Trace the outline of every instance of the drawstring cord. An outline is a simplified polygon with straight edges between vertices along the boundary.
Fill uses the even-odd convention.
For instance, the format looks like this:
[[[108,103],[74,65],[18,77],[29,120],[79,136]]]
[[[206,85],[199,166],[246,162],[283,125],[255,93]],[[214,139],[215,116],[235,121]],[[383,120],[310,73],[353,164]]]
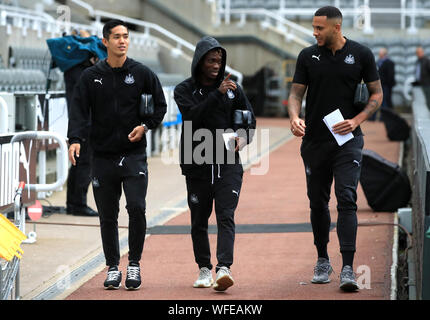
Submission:
[[[210,183],[214,184],[214,165],[211,165],[212,169],[212,182]],[[221,178],[220,173],[220,164],[217,164],[218,168],[218,171],[217,178]]]

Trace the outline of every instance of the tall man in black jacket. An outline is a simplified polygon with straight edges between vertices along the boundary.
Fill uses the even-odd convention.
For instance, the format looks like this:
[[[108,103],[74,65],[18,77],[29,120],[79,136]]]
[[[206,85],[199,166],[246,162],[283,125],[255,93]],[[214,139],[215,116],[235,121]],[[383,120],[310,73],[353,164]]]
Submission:
[[[88,121],[90,121],[90,141],[93,152],[92,181],[95,199],[100,218],[101,234],[106,263],[109,267],[104,285],[105,289],[118,289],[121,285],[122,274],[118,269],[120,257],[118,230],[119,201],[123,187],[127,203],[126,207],[129,215],[129,262],[125,284],[127,289],[137,289],[141,286],[140,263],[146,231],[146,204],[145,200],[148,181],[146,154],[146,132],[157,127],[162,121],[167,108],[162,88],[157,76],[147,67],[127,57],[129,38],[128,28],[122,21],[113,20],[106,23],[103,29],[103,42],[107,49],[108,57],[83,72],[74,94],[72,112],[69,122],[68,135],[70,143],[69,158],[74,166],[80,154],[80,144],[84,136]],[[154,115],[143,120],[139,118],[139,106],[142,93],[152,94],[155,107]]]
[[[227,76],[224,80],[224,75],[226,63],[226,50],[220,46],[217,40],[211,37],[204,37],[197,44],[192,63],[191,72],[191,77],[182,82],[175,88],[174,97],[181,112],[183,120],[181,142],[181,165],[182,173],[186,178],[188,197],[188,202],[191,212],[191,233],[195,260],[200,270],[199,276],[193,287],[211,287],[213,283],[211,257],[208,235],[208,220],[211,214],[214,201],[218,228],[217,247],[217,257],[218,263],[216,267],[217,277],[213,288],[218,291],[224,291],[234,283],[230,270],[233,260],[233,252],[235,233],[234,213],[238,203],[242,181],[243,171],[238,151],[252,139],[252,133],[256,123],[251,106],[242,89]],[[233,123],[233,114],[237,109],[246,110],[251,114],[251,124],[243,126],[236,138],[236,147],[229,151],[225,147],[222,135],[224,131],[237,129]],[[195,136],[204,135],[205,139],[202,143]],[[206,146],[202,152],[201,143]]]

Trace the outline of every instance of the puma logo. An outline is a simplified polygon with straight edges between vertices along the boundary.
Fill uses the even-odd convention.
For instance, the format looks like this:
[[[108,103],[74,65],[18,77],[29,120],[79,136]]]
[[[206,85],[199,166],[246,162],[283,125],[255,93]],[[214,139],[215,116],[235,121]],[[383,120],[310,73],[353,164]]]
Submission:
[[[238,191],[232,190],[232,193],[236,194],[239,198],[239,194]]]
[[[95,82],[101,83],[99,84],[102,85],[102,78],[98,79],[94,79],[94,83]]]
[[[353,163],[356,163],[358,167],[359,165],[360,167],[360,162],[356,160],[353,160]]]
[[[322,55],[315,56],[317,55],[312,55],[312,58],[314,58],[318,60],[319,62],[320,60],[320,56]]]

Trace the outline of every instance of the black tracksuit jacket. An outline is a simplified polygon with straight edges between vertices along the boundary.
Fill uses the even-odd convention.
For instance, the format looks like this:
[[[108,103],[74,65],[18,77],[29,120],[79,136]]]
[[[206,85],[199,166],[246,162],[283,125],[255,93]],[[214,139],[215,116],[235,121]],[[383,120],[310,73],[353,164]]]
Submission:
[[[79,143],[84,139],[88,120],[90,120],[90,143],[95,156],[123,156],[131,154],[145,153],[146,145],[146,135],[138,142],[130,142],[128,136],[135,127],[144,123],[150,129],[156,128],[162,121],[167,109],[166,103],[162,87],[157,76],[148,68],[142,64],[131,59],[127,58],[123,66],[119,68],[111,68],[105,60],[99,61],[95,66],[85,69],[74,91],[71,113],[69,119],[68,136],[70,144]],[[139,107],[142,93],[152,94],[155,108],[154,115],[145,119],[139,119]]]
[[[217,163],[215,146],[216,148],[216,129],[235,129],[233,123],[233,117],[235,109],[249,110],[252,114],[252,123],[247,129],[247,142],[251,143],[253,131],[256,127],[256,120],[251,106],[241,87],[237,84],[237,88],[234,92],[234,98],[229,98],[227,94],[221,94],[218,88],[224,78],[226,62],[226,52],[214,38],[208,37],[204,37],[197,45],[192,62],[191,71],[192,76],[176,86],[174,93],[174,98],[181,112],[183,121],[182,128],[181,142],[180,163],[183,175],[194,178],[209,178],[212,174],[212,165]],[[184,154],[191,151],[186,148],[184,139],[190,139],[184,135],[184,121],[192,121],[192,135],[199,129],[208,129],[212,132],[214,144],[213,157],[211,163],[198,164],[192,158],[192,163],[186,160],[192,156]],[[220,48],[223,52],[223,56],[222,67],[220,71],[216,82],[214,86],[206,87],[199,83],[197,75],[199,62],[204,57],[206,53],[215,48]],[[229,165],[229,170],[233,170],[243,172],[238,151],[235,154],[235,164]],[[199,145],[202,141],[193,141],[192,145],[192,153],[194,154],[195,147]],[[227,163],[227,151],[224,145],[224,164]]]

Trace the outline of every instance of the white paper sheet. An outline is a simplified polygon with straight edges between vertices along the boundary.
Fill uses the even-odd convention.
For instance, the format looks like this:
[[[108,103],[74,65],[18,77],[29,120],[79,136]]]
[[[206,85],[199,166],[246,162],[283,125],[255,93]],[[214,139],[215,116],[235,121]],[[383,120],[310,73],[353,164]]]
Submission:
[[[336,110],[325,116],[323,119],[324,122],[336,140],[339,146],[341,146],[345,143],[353,138],[355,136],[351,133],[349,133],[345,135],[341,135],[333,132],[332,127],[336,124],[340,122],[344,121],[344,119],[339,109],[336,109]]]
[[[233,139],[239,135],[235,132],[231,132],[233,133],[223,133],[223,136],[226,148],[229,151],[234,151],[235,149],[235,139]]]

